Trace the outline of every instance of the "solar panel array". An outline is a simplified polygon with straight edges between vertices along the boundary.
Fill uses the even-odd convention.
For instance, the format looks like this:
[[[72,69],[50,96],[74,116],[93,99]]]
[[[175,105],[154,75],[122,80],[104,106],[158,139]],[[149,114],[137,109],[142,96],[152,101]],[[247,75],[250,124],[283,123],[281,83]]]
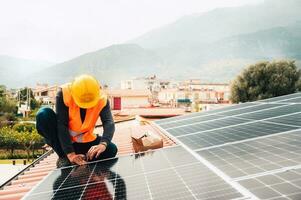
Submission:
[[[186,148],[196,153],[200,160],[204,160],[212,168],[223,174],[223,178],[230,180],[230,182],[237,183],[252,194],[254,198],[263,199],[301,199],[301,93],[293,94],[250,103],[240,104],[206,112],[199,113],[166,119],[154,122],[163,130]]]
[[[30,200],[53,199],[150,199],[215,199],[234,199],[244,197],[241,193],[213,172],[187,151],[182,146],[174,146],[176,147],[165,148],[157,151],[153,151],[146,154],[138,154],[92,163],[86,166],[76,166],[58,169],[53,172],[37,187],[30,192],[25,198]]]
[[[301,93],[294,94],[260,101],[229,106],[221,109],[197,113],[155,121],[155,125],[177,142],[178,146],[96,162],[83,166],[74,166],[55,170],[49,175],[36,187],[23,198],[26,199],[144,199],[210,199],[215,200],[234,199],[238,200],[249,199],[267,199],[272,200],[287,199],[301,199]]]

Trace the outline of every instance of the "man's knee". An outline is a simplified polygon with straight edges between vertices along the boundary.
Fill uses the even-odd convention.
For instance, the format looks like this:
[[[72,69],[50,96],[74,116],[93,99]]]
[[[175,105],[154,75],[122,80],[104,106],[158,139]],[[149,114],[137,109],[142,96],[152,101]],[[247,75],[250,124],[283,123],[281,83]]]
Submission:
[[[51,108],[45,107],[42,108],[41,107],[37,113],[36,118],[36,127],[39,133],[42,134],[42,132],[46,132],[46,129],[53,129],[51,128],[56,127],[56,115],[54,111]]]
[[[47,107],[43,107],[42,109],[41,107],[37,113],[36,117],[37,123],[40,122],[47,120],[49,120],[53,118],[55,118],[56,114],[55,113],[52,109]]]
[[[114,143],[110,142],[107,147],[109,151],[110,155],[109,157],[115,157],[117,155],[118,149],[116,145]]]
[[[37,118],[36,116],[37,120],[39,120],[48,119],[56,116],[54,111],[50,108],[46,107],[42,107],[44,108],[40,108],[37,114]]]
[[[116,156],[118,150],[116,145],[114,143],[110,142],[107,146],[106,149],[101,155],[98,160],[106,159],[108,158],[112,158]]]

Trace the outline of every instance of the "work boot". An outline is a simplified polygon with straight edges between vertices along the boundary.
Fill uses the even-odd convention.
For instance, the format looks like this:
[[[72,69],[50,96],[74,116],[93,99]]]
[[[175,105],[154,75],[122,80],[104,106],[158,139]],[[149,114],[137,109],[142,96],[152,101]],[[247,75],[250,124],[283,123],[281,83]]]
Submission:
[[[72,165],[71,164],[68,158],[66,157],[59,157],[56,163],[57,168],[61,168],[64,167]]]

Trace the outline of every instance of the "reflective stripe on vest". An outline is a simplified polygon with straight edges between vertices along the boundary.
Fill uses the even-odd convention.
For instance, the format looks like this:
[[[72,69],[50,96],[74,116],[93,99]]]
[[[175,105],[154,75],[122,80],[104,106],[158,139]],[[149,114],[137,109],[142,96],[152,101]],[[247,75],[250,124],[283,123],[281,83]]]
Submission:
[[[83,137],[85,133],[76,132],[69,129],[69,132],[70,136],[74,138],[75,137],[76,137],[76,141],[79,143],[83,143]]]
[[[72,141],[73,142],[84,143],[94,141],[96,138],[96,134],[95,136],[94,131],[95,125],[99,117],[99,114],[101,111],[105,106],[107,102],[107,100],[106,96],[102,96],[96,106],[92,107],[93,108],[86,109],[86,113],[85,120],[82,122],[80,115],[80,109],[76,104],[72,97],[69,87],[70,87],[70,84],[66,84],[62,86],[64,104],[68,107],[69,120],[68,124],[69,130],[69,134]]]

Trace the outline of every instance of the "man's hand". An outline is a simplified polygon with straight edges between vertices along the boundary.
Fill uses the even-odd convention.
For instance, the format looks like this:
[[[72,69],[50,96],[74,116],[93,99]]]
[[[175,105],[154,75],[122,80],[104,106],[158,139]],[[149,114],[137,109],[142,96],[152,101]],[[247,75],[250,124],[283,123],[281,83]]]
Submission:
[[[80,165],[84,165],[88,163],[85,161],[85,156],[82,154],[69,153],[68,155],[67,153],[67,156],[70,162],[74,164]]]
[[[99,157],[100,154],[106,150],[106,145],[102,143],[98,144],[100,145],[95,145],[90,148],[87,154],[87,158],[88,160],[92,160],[95,156],[95,158]]]

